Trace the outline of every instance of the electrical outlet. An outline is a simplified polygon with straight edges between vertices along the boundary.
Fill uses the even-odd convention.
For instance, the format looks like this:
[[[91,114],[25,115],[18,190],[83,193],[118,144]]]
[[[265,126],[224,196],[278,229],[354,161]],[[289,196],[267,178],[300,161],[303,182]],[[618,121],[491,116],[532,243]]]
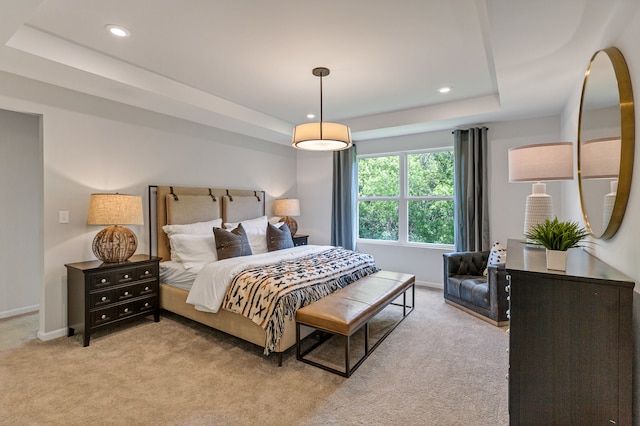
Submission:
[[[68,224],[69,222],[69,211],[59,211],[59,223],[62,224]]]

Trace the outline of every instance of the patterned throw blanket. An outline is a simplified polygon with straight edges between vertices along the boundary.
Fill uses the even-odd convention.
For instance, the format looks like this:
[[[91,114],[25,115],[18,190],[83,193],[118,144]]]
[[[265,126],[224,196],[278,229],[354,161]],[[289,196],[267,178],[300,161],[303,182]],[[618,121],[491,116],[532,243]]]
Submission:
[[[269,354],[279,342],[283,331],[285,318],[293,319],[297,309],[321,298],[363,277],[379,270],[372,256],[338,247],[327,250],[320,253],[296,259],[259,267],[246,269],[234,277],[226,294],[223,308],[247,317],[266,330],[265,355]]]

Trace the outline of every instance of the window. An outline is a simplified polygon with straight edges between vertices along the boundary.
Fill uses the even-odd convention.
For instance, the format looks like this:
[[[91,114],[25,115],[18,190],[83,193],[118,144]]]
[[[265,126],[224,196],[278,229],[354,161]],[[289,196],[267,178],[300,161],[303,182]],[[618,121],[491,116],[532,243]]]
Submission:
[[[454,210],[453,191],[454,184],[453,149],[445,149],[414,152],[404,152],[379,156],[358,156],[358,238],[365,239],[417,243],[454,244],[454,231],[453,214]]]

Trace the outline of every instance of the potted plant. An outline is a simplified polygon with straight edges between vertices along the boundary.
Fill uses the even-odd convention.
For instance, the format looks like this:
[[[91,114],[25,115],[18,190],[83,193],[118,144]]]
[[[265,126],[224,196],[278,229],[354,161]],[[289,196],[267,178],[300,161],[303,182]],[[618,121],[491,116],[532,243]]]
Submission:
[[[547,269],[559,270],[566,271],[566,261],[569,248],[580,247],[580,242],[590,234],[586,229],[580,226],[577,222],[567,221],[559,221],[556,217],[552,220],[546,219],[545,221],[531,228],[524,234],[527,238],[527,243],[534,245],[545,247],[546,253]]]

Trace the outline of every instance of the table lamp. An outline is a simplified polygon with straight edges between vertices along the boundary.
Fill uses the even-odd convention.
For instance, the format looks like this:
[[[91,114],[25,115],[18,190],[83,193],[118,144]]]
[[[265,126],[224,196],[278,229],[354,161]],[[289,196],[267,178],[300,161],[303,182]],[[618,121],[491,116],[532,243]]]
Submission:
[[[553,218],[552,197],[546,193],[546,184],[541,181],[569,180],[573,178],[573,142],[558,142],[556,143],[538,144],[512,148],[508,151],[509,182],[533,182],[532,193],[526,198],[525,216],[523,232],[525,234],[532,228],[548,219]]]
[[[87,225],[109,225],[98,233],[94,238],[92,246],[93,252],[96,257],[106,263],[124,262],[135,253],[137,246],[137,239],[134,233],[126,227],[120,225],[143,225],[143,218],[142,199],[138,196],[114,193],[116,194],[91,194]]]
[[[588,140],[581,143],[579,149],[579,161],[580,175],[581,179],[611,179],[610,184],[610,192],[604,195],[603,204],[603,230],[606,228],[611,218],[616,197],[621,158],[620,154],[621,150],[621,137],[609,137],[597,139]]]
[[[296,220],[292,216],[300,216],[300,204],[298,199],[279,199],[274,201],[274,216],[281,216],[280,222],[286,223],[290,230],[292,237],[296,234],[298,227]]]

